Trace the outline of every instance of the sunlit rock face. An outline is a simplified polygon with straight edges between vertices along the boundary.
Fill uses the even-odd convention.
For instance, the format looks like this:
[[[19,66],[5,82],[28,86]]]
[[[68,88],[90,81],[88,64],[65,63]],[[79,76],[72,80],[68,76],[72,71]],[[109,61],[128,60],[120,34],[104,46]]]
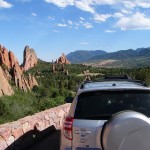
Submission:
[[[20,67],[18,63],[15,63],[14,67],[13,68],[13,78],[15,82],[16,87],[19,87],[17,88],[24,90],[22,91],[27,91],[32,89],[34,86],[38,86],[38,84],[34,76],[31,76],[30,73],[28,77],[26,77],[23,75],[23,71]]]
[[[16,63],[20,64],[19,63],[17,59],[12,51],[9,51],[9,58],[10,62],[10,66],[12,69],[15,63]]]
[[[12,51],[8,51],[4,46],[3,48],[0,44],[0,65],[5,65],[8,69],[12,69],[15,63],[16,63],[20,64],[19,63],[17,59]]]
[[[1,59],[0,63],[6,65],[10,70],[10,63],[8,50],[4,47],[0,46],[0,61]]]
[[[13,94],[14,92],[8,81],[5,77],[5,74],[1,67],[0,68],[0,96],[6,95],[10,95],[9,96]]]
[[[30,50],[29,46],[26,46],[24,50],[24,57],[23,55],[24,59],[22,66],[23,70],[26,70],[24,71],[31,69],[32,68],[37,64],[38,60],[37,56],[34,50],[34,49],[31,48]]]
[[[56,59],[56,63],[61,64],[71,64],[67,59],[64,53],[63,52],[62,56],[59,57],[57,61]]]
[[[18,61],[13,52],[11,51],[9,51],[4,47],[0,45],[0,83],[0,96],[7,95],[11,95],[14,93],[12,88],[10,84],[9,84],[12,80],[16,87],[25,91],[31,90],[34,86],[38,86],[38,84],[35,77],[32,75],[28,74],[28,76],[24,76],[24,71],[26,71],[31,68],[32,68],[36,65],[38,60],[35,52],[33,49],[29,49],[29,47],[27,46],[25,47],[24,52],[24,62],[22,66],[20,66]]]

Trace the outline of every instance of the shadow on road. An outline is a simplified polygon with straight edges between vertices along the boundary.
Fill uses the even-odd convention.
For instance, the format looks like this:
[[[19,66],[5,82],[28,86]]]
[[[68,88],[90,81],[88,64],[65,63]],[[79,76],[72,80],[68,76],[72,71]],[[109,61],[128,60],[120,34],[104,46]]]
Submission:
[[[50,136],[45,137],[47,138],[42,139],[42,141],[40,141],[36,144],[34,145],[30,148],[27,150],[59,150],[60,149],[59,144],[60,146],[60,131],[56,130],[58,131],[56,131]]]
[[[7,148],[5,149],[8,150],[59,150],[60,136],[60,131],[55,129],[55,127],[53,126],[50,127],[42,131],[38,131],[36,128],[35,129],[28,132],[19,138]]]

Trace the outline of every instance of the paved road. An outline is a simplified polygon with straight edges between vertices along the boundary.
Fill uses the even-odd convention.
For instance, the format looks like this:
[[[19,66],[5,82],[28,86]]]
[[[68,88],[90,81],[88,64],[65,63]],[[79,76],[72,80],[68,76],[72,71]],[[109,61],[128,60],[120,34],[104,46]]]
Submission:
[[[41,140],[43,141],[37,141],[39,142],[34,145],[31,145],[33,146],[27,149],[30,150],[59,150],[60,140],[60,132],[61,131],[57,130],[55,132],[50,135],[52,136],[48,136],[43,139]]]

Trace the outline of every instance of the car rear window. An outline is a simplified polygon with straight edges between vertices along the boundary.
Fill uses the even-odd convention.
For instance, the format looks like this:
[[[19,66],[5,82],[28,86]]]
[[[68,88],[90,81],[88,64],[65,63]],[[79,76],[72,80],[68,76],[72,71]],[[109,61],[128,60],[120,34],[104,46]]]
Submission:
[[[83,94],[79,95],[76,107],[74,119],[90,119],[99,120],[99,119],[103,120],[108,119],[114,114],[121,111],[127,110],[131,110],[139,112],[144,114],[149,117],[150,117],[150,91],[131,90],[129,91],[126,90],[122,91],[98,91],[82,93]]]

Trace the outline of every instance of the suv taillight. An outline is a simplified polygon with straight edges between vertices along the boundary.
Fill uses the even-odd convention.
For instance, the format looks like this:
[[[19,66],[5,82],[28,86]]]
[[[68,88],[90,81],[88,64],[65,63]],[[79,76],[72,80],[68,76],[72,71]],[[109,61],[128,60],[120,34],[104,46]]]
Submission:
[[[72,117],[67,116],[65,119],[63,127],[64,133],[64,135],[67,139],[72,140],[73,138],[73,137],[72,133],[73,135],[72,130],[73,122],[74,118]]]

